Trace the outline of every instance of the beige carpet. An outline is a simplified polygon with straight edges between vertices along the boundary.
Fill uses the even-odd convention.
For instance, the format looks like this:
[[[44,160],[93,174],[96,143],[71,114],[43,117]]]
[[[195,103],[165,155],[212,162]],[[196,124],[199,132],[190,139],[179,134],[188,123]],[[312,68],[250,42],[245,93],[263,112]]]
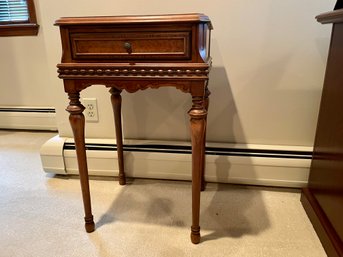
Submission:
[[[326,255],[301,205],[299,190],[241,186],[224,184],[209,184],[201,199],[201,214],[202,240],[199,245],[192,245],[189,238],[191,221],[191,182],[183,182],[135,179],[125,186],[120,186],[111,178],[102,178],[92,179],[91,184],[93,211],[97,230],[89,235],[83,229],[83,210],[78,178],[47,175],[42,170],[39,154],[40,145],[55,134],[51,133],[0,131],[0,257],[65,257],[119,256],[140,257],[168,256],[172,257],[197,256],[278,257],[321,257]]]

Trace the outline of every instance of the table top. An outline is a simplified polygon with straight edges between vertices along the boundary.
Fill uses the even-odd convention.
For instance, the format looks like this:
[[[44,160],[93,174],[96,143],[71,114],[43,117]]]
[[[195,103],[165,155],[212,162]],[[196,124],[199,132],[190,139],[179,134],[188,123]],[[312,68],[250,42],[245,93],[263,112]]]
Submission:
[[[147,23],[176,23],[180,22],[201,23],[208,23],[211,30],[212,26],[210,19],[206,15],[199,13],[188,13],[186,14],[175,14],[153,15],[140,15],[106,16],[99,16],[77,17],[63,17],[55,21],[55,25],[59,26],[68,25],[79,25],[116,24],[124,24]]]

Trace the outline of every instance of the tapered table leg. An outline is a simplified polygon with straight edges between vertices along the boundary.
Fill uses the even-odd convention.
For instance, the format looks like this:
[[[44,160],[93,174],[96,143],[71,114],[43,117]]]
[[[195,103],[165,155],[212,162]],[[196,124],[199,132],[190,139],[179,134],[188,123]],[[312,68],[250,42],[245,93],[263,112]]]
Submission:
[[[202,173],[201,174],[201,191],[204,191],[206,187],[205,174],[206,158],[205,160],[206,144],[206,139],[207,121],[207,116],[206,114],[205,123],[204,139],[203,141],[202,152],[203,160],[201,168]],[[206,84],[205,93],[204,101],[204,105],[206,112],[207,114],[208,112],[209,102],[209,98],[210,92],[207,87],[207,85]]]
[[[204,102],[203,97],[193,96],[193,106],[189,112],[190,118],[191,133],[192,149],[192,218],[191,235],[191,239],[192,243],[196,244],[200,242],[200,228],[199,224],[200,208],[200,197],[201,183],[204,166],[204,147],[206,120],[207,113],[204,107]]]
[[[69,120],[73,131],[75,143],[78,164],[80,180],[83,200],[85,215],[85,228],[87,232],[91,232],[95,230],[95,226],[91,209],[91,203],[89,185],[89,181],[87,163],[85,145],[84,133],[85,119],[83,114],[84,106],[80,103],[79,98],[79,92],[75,93],[69,93],[70,102],[66,110],[70,113]]]
[[[116,137],[117,147],[118,162],[119,168],[119,184],[121,185],[125,185],[126,183],[126,178],[124,170],[124,166],[123,147],[122,132],[121,111],[121,90],[115,89],[117,88],[111,88],[110,90],[111,96],[111,100],[113,109],[115,124]]]

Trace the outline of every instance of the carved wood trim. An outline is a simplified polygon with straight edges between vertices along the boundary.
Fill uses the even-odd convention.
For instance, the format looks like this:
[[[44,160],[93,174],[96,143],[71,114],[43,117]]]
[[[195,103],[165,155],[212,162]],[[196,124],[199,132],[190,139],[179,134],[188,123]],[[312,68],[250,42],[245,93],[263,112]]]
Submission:
[[[71,115],[83,114],[82,113],[85,108],[80,102],[80,93],[78,92],[74,93],[68,93],[69,99],[70,100],[69,104],[66,109]]]
[[[205,119],[207,115],[207,112],[205,108],[205,104],[204,97],[200,96],[193,96],[192,99],[192,106],[188,113],[190,115],[191,119],[191,120],[196,119]]]
[[[118,77],[122,78],[129,77],[184,77],[207,78],[209,73],[210,67],[207,65],[200,66],[180,67],[149,67],[145,66],[144,68],[134,65],[130,66],[86,66],[69,66],[60,64],[57,71],[59,74],[59,78],[72,79],[82,77],[100,77],[109,78]]]
[[[185,93],[191,93],[191,83],[187,83],[180,81],[168,81],[160,82],[162,81],[136,80],[123,81],[121,80],[116,81],[110,80],[95,80],[91,79],[89,80],[78,80],[76,83],[78,91],[84,89],[92,85],[103,85],[107,87],[115,88],[121,91],[124,90],[129,93],[133,93],[139,90],[145,90],[149,88],[156,89],[163,87],[173,87]]]

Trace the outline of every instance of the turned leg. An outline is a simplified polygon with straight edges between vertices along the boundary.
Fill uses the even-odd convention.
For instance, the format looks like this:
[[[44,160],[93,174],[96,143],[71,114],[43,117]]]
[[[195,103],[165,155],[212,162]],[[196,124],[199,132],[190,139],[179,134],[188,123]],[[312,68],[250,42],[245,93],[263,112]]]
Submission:
[[[91,232],[95,230],[95,226],[91,209],[91,203],[89,185],[89,181],[87,163],[85,146],[84,129],[85,125],[85,121],[83,113],[84,107],[79,100],[79,92],[75,93],[69,93],[70,102],[66,110],[70,113],[69,120],[73,131],[78,164],[80,180],[83,200],[85,215],[85,228],[87,232]]]
[[[206,161],[205,157],[206,145],[206,136],[207,120],[207,116],[206,114],[205,121],[205,127],[203,144],[202,153],[202,161],[203,159],[201,170],[202,171],[201,176],[201,191],[204,191],[206,187],[205,174],[205,166]],[[209,102],[209,98],[210,92],[206,85],[205,91],[204,106],[207,113],[208,113]]]
[[[203,97],[193,96],[193,106],[189,112],[190,118],[191,131],[192,151],[192,218],[191,235],[191,239],[192,243],[196,244],[200,242],[200,228],[199,224],[200,208],[200,202],[201,178],[203,173],[202,169],[204,168],[204,145],[205,135],[206,119],[207,113],[204,107],[204,102]]]
[[[111,96],[111,100],[113,109],[115,124],[116,137],[117,147],[118,162],[119,168],[119,184],[121,185],[125,185],[126,183],[126,179],[124,171],[124,167],[123,146],[122,133],[121,112],[121,90],[119,90],[115,88],[111,88],[110,90]]]

